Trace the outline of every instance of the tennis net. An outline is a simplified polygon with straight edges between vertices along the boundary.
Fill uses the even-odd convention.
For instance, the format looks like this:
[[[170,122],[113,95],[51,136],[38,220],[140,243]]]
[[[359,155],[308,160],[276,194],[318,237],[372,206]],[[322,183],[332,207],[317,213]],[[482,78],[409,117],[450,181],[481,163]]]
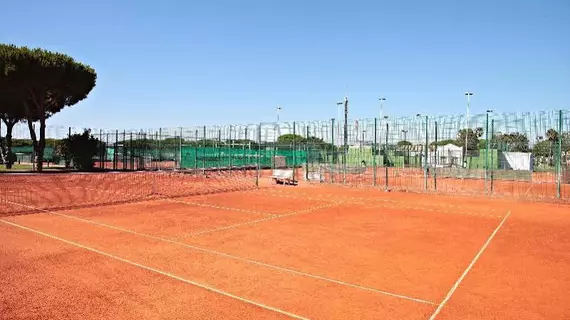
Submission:
[[[184,173],[161,171],[146,172],[82,173],[20,174],[0,174],[0,216],[39,212],[47,210],[58,210],[109,205],[165,198],[170,198],[256,189],[255,172],[245,171],[218,171],[205,173],[201,172]]]

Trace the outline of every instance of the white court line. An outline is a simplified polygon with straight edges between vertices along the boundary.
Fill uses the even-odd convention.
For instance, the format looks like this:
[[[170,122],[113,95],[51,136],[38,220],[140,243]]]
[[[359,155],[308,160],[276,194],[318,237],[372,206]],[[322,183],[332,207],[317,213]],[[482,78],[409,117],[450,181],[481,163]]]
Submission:
[[[332,207],[342,203],[343,202],[336,202],[334,203],[325,205],[311,208],[297,211],[286,214],[278,215],[261,219],[240,223],[226,226],[217,228],[209,229],[192,233],[175,238],[173,239],[182,239],[194,236],[196,236],[214,232],[233,229],[243,226],[251,225],[267,221],[274,220],[287,217],[315,211],[326,208]]]
[[[37,230],[4,220],[0,219],[2,223],[44,236],[53,239],[102,255],[149,271],[192,285],[222,295],[271,311],[296,319],[303,320],[307,320],[309,319],[271,306],[270,306],[241,297],[218,289],[183,278],[167,272],[140,264],[133,261],[98,250],[75,242],[71,241]]]
[[[476,255],[468,266],[462,274],[449,291],[443,301],[439,304],[437,308],[430,317],[429,320],[434,320],[451,297],[458,287],[463,280],[490,243],[497,233],[509,216],[511,212],[509,211],[503,219],[492,233]]]
[[[438,208],[432,208],[420,206],[406,206],[400,205],[400,203],[404,204],[408,202],[400,201],[382,200],[351,197],[343,197],[342,202],[349,204],[366,205],[368,209],[377,207],[395,209],[406,209],[440,213],[465,215],[486,218],[502,218],[502,216],[490,214],[482,214],[473,212],[453,210],[446,210]],[[326,197],[321,198],[301,197],[295,196],[288,194],[279,192],[270,193],[271,196],[295,199],[322,201],[331,201]],[[448,206],[451,208],[455,207],[458,208],[462,208],[459,206]],[[495,211],[494,209],[484,210],[487,211]],[[442,208],[447,208],[444,206],[439,206]]]
[[[258,261],[200,247],[173,240],[150,235],[119,227],[114,226],[75,216],[47,210],[40,210],[46,213],[64,217],[70,219],[72,219],[95,225],[144,237],[151,239],[173,244],[198,251],[207,253],[227,258],[281,271],[306,277],[320,280],[341,285],[388,296],[394,297],[426,304],[435,305],[436,303],[429,301],[398,294],[369,287],[362,286],[316,275],[296,270],[269,264]],[[29,206],[13,203],[14,204],[29,207]]]
[[[171,199],[165,198],[167,199],[159,199],[159,200],[176,203],[185,204],[191,206],[195,206],[211,208],[218,209],[233,211],[240,212],[256,214],[269,216],[274,217],[278,216],[279,215],[270,213],[251,210],[235,208],[231,207],[219,206],[211,204],[205,203],[194,202]]]
[[[405,204],[409,203],[414,201],[412,200],[405,201],[403,200],[397,200],[382,198],[372,198],[352,197],[348,196],[346,197],[342,197],[345,201],[350,200],[364,201],[373,202],[383,202]],[[439,204],[429,204],[428,205],[436,207],[456,209],[461,209],[464,207],[460,205]],[[312,198],[315,200],[319,200],[324,201],[329,199],[326,198],[337,198],[342,196],[334,195],[320,195],[320,198]],[[270,193],[277,194],[283,194],[281,195],[287,194],[286,198],[287,197],[295,197],[290,195],[290,193],[281,191],[274,191],[278,189],[269,189]],[[489,208],[485,210],[491,212],[496,212],[496,209]],[[257,189],[253,191],[258,191]]]

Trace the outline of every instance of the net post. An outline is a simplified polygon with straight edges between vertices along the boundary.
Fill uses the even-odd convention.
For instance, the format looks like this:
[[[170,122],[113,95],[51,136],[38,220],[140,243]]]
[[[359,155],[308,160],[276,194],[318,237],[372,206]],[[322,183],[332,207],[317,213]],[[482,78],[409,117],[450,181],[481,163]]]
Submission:
[[[389,124],[387,118],[386,121],[386,133],[385,137],[384,156],[385,178],[385,191],[388,191],[389,181],[388,157],[387,158],[388,152],[388,144],[389,128]]]
[[[424,163],[424,186],[425,190],[428,190],[428,169],[429,171],[428,162],[429,145],[428,136],[428,117],[426,114],[425,119],[425,127],[426,125],[425,134],[425,142]]]
[[[372,148],[373,162],[373,186],[376,187],[377,185],[377,160],[376,162],[377,154],[377,118],[374,118],[374,140]]]
[[[563,127],[563,115],[562,110],[558,110],[558,133],[556,165],[557,177],[556,198],[560,199],[561,197],[561,187],[562,169],[561,165],[562,159],[562,141],[563,131],[562,133]]]
[[[296,145],[296,122],[293,122],[293,181],[297,180],[296,179],[296,150],[297,152]]]

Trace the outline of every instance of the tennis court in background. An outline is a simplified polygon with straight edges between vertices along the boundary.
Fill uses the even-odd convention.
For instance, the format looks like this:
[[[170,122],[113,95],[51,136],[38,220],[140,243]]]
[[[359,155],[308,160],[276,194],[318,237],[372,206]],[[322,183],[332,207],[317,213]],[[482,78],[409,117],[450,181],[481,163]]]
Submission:
[[[570,284],[570,241],[567,235],[570,225],[567,206],[560,205],[394,192],[320,184],[292,186],[272,185],[267,178],[254,179],[255,171],[182,174],[162,172],[30,175],[0,175],[0,319],[13,319],[326,319],[552,319],[569,318],[567,289]]]

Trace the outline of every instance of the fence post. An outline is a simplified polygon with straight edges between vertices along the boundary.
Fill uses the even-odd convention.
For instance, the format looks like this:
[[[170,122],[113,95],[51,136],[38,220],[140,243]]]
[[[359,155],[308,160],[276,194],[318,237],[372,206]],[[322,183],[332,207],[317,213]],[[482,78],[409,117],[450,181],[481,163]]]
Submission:
[[[376,160],[377,156],[377,118],[374,118],[374,140],[372,149],[373,159],[373,186],[375,187],[377,184],[377,164]]]
[[[130,132],[129,152],[130,156],[129,163],[130,161],[130,166],[131,170],[135,170],[134,164],[134,160],[133,137],[132,139],[133,134],[134,133]]]
[[[206,166],[206,162],[205,164],[206,158],[206,152],[207,148],[206,145],[207,141],[206,134],[206,126],[203,126],[203,143],[204,145],[202,159],[202,165],[203,173],[205,176]]]
[[[306,156],[306,165],[305,178],[308,182],[309,178],[309,137],[310,132],[309,125],[306,125],[306,138],[305,142]]]
[[[197,173],[198,165],[198,148],[199,144],[198,135],[198,129],[196,129],[195,132],[195,154],[194,152],[195,157],[194,165],[196,173]]]
[[[334,137],[334,130],[335,120],[333,117],[331,120],[331,136],[332,152],[332,156],[330,169],[331,183],[334,183],[334,170],[333,168],[335,163],[336,147]]]
[[[494,151],[492,155],[491,154],[491,159],[490,178],[490,194],[494,193],[493,192],[494,182]],[[494,146],[494,142],[493,144],[495,138],[494,131],[494,119],[492,119],[491,122],[491,141],[493,146]]]
[[[485,182],[484,180],[485,189],[485,193],[488,194],[488,188],[487,184],[489,167],[489,139],[489,112],[487,112],[486,115],[486,127],[485,131],[486,137],[486,143],[485,164],[485,170],[484,174]]]
[[[261,140],[261,123],[260,123],[258,128],[257,151],[257,159],[256,182],[256,186],[259,187],[260,169],[260,160]]]
[[[296,122],[293,122],[293,181],[297,180],[296,179],[296,139]]]
[[[228,154],[229,160],[229,175],[231,175],[232,169],[232,158],[234,150],[233,146],[232,133],[232,127],[230,124],[229,129],[229,150]]]
[[[181,170],[182,170],[182,146],[183,134],[183,130],[181,126],[180,128],[179,145],[179,151],[178,160],[179,158],[178,169]]]
[[[563,131],[562,133],[563,127],[563,115],[562,110],[559,110],[558,136],[557,147],[557,159],[556,163],[557,177],[557,192],[556,196],[559,200],[561,197],[561,183],[562,169],[561,165],[562,159],[562,141]]]
[[[114,147],[114,151],[113,166],[113,170],[117,170],[118,159],[117,158],[118,140],[118,130],[116,130],[115,140]]]
[[[275,133],[273,136],[274,140],[273,138],[272,154],[272,158],[271,162],[272,170],[275,170],[275,161],[277,145],[277,135],[279,132],[278,123],[276,123],[274,127]]]
[[[425,120],[426,118],[425,126],[426,124],[425,135],[425,141],[424,168],[424,187],[426,191],[428,188],[428,178],[429,172],[428,155],[429,151],[428,130],[428,117],[426,114]]]
[[[389,128],[389,124],[387,118],[386,120],[386,133],[385,137],[384,156],[385,178],[385,191],[388,191],[388,187],[389,183],[388,178],[389,174],[388,165],[388,144]]]
[[[435,121],[435,134],[434,153],[434,163],[435,165],[433,169],[434,183],[434,190],[437,190],[437,173],[438,155],[437,151],[438,145],[438,123],[439,122]]]

